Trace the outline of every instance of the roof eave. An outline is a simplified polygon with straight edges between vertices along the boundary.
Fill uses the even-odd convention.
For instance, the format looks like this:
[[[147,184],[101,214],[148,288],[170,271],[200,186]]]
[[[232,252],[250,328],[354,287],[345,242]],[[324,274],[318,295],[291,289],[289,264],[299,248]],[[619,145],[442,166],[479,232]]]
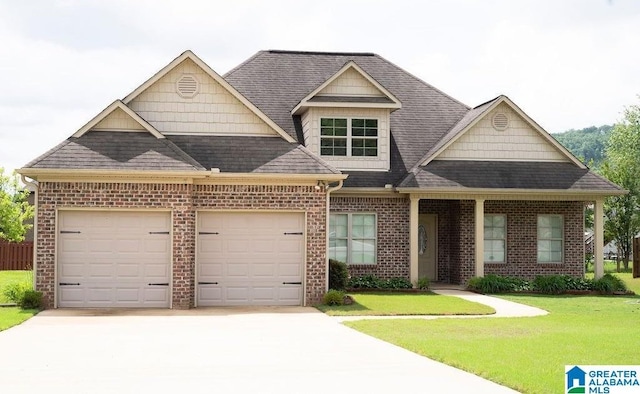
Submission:
[[[393,111],[402,108],[401,103],[383,103],[341,102],[311,102],[307,100],[304,100],[297,105],[291,112],[292,115],[300,115],[305,112],[305,109],[312,107],[337,108],[361,108],[384,109],[390,109]]]
[[[526,189],[504,188],[476,188],[454,187],[421,188],[419,187],[399,187],[395,189],[400,193],[413,194],[425,194],[434,195],[455,193],[461,196],[486,195],[493,195],[519,197],[518,199],[522,199],[522,197],[532,197],[524,199],[534,199],[542,197],[575,196],[582,196],[583,197],[592,196],[605,197],[629,194],[627,190],[610,190],[584,189]]]

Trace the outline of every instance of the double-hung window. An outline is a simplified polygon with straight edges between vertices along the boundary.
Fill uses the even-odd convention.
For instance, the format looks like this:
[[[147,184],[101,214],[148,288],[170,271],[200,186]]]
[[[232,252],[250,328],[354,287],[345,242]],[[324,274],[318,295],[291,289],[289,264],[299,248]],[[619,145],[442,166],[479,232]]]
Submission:
[[[378,119],[356,118],[321,118],[320,123],[320,152],[322,156],[338,156],[369,157],[378,155]]]
[[[376,264],[376,215],[368,213],[336,213],[330,215],[329,232],[330,230],[328,254],[330,258],[344,262],[348,264]]]
[[[484,263],[502,263],[506,262],[506,216],[504,215],[491,214],[484,217]]]
[[[538,215],[537,222],[537,259],[538,263],[559,263],[563,262],[563,219],[562,215]]]

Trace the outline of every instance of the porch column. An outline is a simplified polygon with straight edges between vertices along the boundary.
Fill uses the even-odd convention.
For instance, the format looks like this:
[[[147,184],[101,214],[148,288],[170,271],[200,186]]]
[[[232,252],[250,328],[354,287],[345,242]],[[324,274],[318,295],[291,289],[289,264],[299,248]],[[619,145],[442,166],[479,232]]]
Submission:
[[[480,277],[484,277],[484,203],[485,199],[476,199],[475,202],[475,276]]]
[[[410,280],[412,284],[416,285],[418,280],[418,237],[419,215],[419,204],[420,198],[412,195],[410,197],[410,241],[409,245],[410,249]]]
[[[604,235],[603,227],[604,223],[603,200],[596,200],[594,208],[594,221],[593,225],[594,229],[594,261],[594,275],[596,279],[601,278],[604,274],[603,258]]]

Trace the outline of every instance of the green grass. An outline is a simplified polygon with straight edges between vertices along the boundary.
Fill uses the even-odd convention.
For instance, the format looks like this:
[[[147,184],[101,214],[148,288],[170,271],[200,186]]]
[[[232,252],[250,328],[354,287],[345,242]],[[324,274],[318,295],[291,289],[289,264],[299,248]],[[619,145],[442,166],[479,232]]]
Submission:
[[[640,361],[640,297],[508,295],[502,298],[542,308],[550,312],[547,316],[524,318],[498,318],[418,320],[368,320],[344,323],[350,327],[431,358],[473,373],[525,393],[562,393],[564,386],[564,365],[583,364],[615,364],[638,365]]]
[[[19,324],[27,320],[39,312],[35,309],[26,309],[24,310],[18,307],[0,307],[0,331],[2,331]]]
[[[0,307],[0,331],[2,331],[19,324],[27,320],[36,314],[38,310],[29,309],[23,310],[18,307]],[[32,277],[31,271],[0,271],[0,304],[11,302],[3,295],[3,290],[5,286],[11,283],[30,282]]]
[[[616,261],[606,260],[604,262],[604,272],[613,274],[621,278],[627,285],[628,289],[640,295],[640,278],[633,278],[631,270],[631,261],[630,263],[630,267],[628,270],[624,270],[622,263],[621,266],[621,272],[616,272]],[[593,267],[591,263],[587,268],[587,272],[585,276],[588,278],[594,278]]]
[[[455,297],[435,294],[430,292],[426,293],[413,293],[373,292],[351,294],[355,301],[352,305],[336,306],[321,305],[317,308],[329,315],[337,316],[356,315],[431,315],[450,315],[491,314],[495,313],[494,309],[488,306],[468,301]]]
[[[11,300],[7,300],[3,293],[3,288],[11,283],[27,282],[31,283],[32,278],[33,276],[31,271],[18,271],[15,270],[11,271],[0,271],[0,304],[7,303]]]

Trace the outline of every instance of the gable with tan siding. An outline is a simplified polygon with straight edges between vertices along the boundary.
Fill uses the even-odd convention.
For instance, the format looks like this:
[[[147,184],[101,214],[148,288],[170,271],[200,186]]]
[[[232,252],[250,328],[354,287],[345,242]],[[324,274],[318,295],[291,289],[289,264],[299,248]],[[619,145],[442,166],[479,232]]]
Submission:
[[[527,121],[523,118],[507,104],[501,103],[481,119],[471,128],[441,153],[437,156],[437,160],[501,160],[557,162],[570,162],[569,158],[558,150],[548,141]],[[491,123],[495,113],[504,113],[508,119],[508,127],[502,131],[496,130]]]
[[[128,114],[121,109],[117,108],[99,122],[91,128],[94,130],[115,130],[138,131],[146,131],[146,129],[135,120]]]
[[[317,96],[343,96],[366,97],[385,97],[385,94],[378,89],[361,74],[353,68],[350,68],[346,70],[333,81],[319,92]]]
[[[198,134],[221,135],[249,135],[278,136],[278,133],[274,130],[190,59],[186,59],[150,86],[129,103],[129,107],[152,125],[163,134]],[[198,92],[192,97],[182,97],[177,90],[177,82],[185,75],[195,78],[198,82]]]

